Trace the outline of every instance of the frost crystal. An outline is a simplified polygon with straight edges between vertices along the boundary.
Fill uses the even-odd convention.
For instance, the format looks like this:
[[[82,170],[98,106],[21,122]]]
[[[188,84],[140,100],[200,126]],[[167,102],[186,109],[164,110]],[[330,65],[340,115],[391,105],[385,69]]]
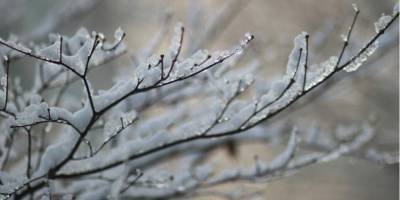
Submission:
[[[353,3],[352,6],[354,10],[354,11],[358,12],[359,10],[358,6],[356,5],[358,4]]]
[[[179,48],[180,48],[182,44],[181,43],[181,36],[183,33],[183,27],[182,23],[178,23],[175,28],[175,30],[174,28],[175,34],[172,39],[170,45],[169,49],[170,53],[170,56],[173,58],[177,53],[178,55]]]
[[[347,66],[343,69],[347,72],[352,72],[357,70],[368,58],[370,56],[375,52],[378,47],[378,42],[376,41],[367,48],[366,49],[362,54],[357,57]]]
[[[184,77],[192,73],[193,73],[194,70],[197,70],[196,67],[203,63],[203,62],[207,60],[209,54],[207,50],[200,50],[198,51],[190,57],[181,62],[176,66],[176,70],[174,72],[173,77],[179,78],[180,77]]]
[[[240,125],[248,119],[254,113],[255,109],[255,104],[249,104],[243,108],[235,115],[229,120],[232,125],[236,125],[236,126]]]
[[[125,32],[119,27],[114,33],[114,41],[108,44],[107,43],[103,44],[102,44],[105,48],[106,49],[110,49],[114,48],[118,45],[124,47],[120,43],[124,37],[125,36]],[[99,37],[100,41],[104,41],[105,36],[101,33],[97,33],[98,37]]]
[[[107,120],[107,121],[104,127],[104,141],[106,141],[110,139],[110,137],[112,137],[117,134],[124,128],[132,124],[135,119],[136,119],[137,115],[135,111],[133,111],[126,113],[122,114],[119,118],[117,117]]]
[[[4,194],[5,193],[11,193],[20,188],[27,180],[25,177],[19,175],[11,174],[8,173],[4,171],[0,171],[0,178],[1,182],[0,187],[0,193]]]
[[[80,74],[82,75],[84,72],[86,65],[87,60],[95,41],[94,39],[88,39],[80,49],[75,54],[71,56],[63,55],[62,60],[63,58],[63,62],[76,71]]]
[[[58,60],[59,56],[59,53],[60,41],[58,40],[51,45],[46,47],[39,50],[38,49],[38,54],[42,56],[51,60]]]
[[[386,27],[392,19],[392,16],[387,15],[383,14],[382,15],[377,22],[374,23],[375,27],[375,31],[378,33],[386,28]]]
[[[254,35],[252,35],[252,34],[248,32],[244,34],[245,38],[241,40],[240,39],[239,46],[237,46],[234,50],[235,54],[239,55],[243,53],[244,50],[248,45],[251,40],[254,39]]]
[[[103,109],[108,106],[114,101],[126,95],[130,92],[136,87],[138,83],[137,79],[131,78],[133,79],[127,79],[118,81],[114,86],[107,90],[103,90],[99,91],[99,95],[93,96],[94,103],[97,110],[99,110]]]
[[[67,133],[63,135],[59,143],[53,144],[48,147],[44,153],[44,154],[41,159],[41,162],[39,168],[35,173],[33,177],[37,177],[42,175],[48,172],[48,170],[60,163],[68,154],[71,150],[78,139],[78,134],[74,133],[72,129],[66,129],[68,130],[63,130]]]
[[[343,34],[341,34],[341,37],[344,42],[347,42],[348,40],[347,35]]]
[[[326,76],[331,73],[330,72],[334,71],[336,64],[337,66],[338,58],[335,56],[333,56],[328,59],[328,60],[323,63],[322,62],[322,67],[327,70],[323,71],[326,73],[322,74]]]
[[[114,35],[115,39],[120,40],[122,39],[125,33],[124,32],[121,28],[120,26],[115,32]]]
[[[337,64],[338,60],[339,59],[335,56],[331,56],[330,58],[319,65],[311,65],[313,66],[309,67],[315,71],[310,71],[309,76],[309,78],[306,83],[305,90],[308,90],[322,81],[328,76],[335,71],[335,68]]]
[[[131,112],[123,114],[121,117],[123,122],[123,126],[125,127],[131,124],[137,117],[137,113],[135,111],[131,111]]]
[[[299,67],[304,66],[305,62],[306,48],[306,39],[307,33],[305,32],[303,32],[297,36],[296,37],[294,40],[294,46],[288,59],[287,67],[287,72],[286,72],[290,77],[294,74],[299,62]],[[300,64],[299,61],[299,56],[301,56],[300,60]]]
[[[121,127],[120,122],[117,120],[110,120],[106,122],[104,126],[104,138],[105,142],[107,140],[115,134]]]

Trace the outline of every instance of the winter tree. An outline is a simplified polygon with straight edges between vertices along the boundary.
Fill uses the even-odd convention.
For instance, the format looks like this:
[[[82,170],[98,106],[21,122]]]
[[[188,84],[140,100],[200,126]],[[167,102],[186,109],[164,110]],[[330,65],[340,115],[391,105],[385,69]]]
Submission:
[[[118,28],[112,38],[102,33],[82,28],[70,35],[57,33],[56,26],[91,10],[100,0],[75,1],[49,14],[44,22],[27,34],[19,36],[8,33],[8,37],[0,39],[1,88],[0,92],[1,124],[0,194],[2,199],[141,199],[193,198],[206,195],[237,199],[255,198],[256,194],[214,189],[220,185],[240,181],[273,181],[277,178],[283,178],[311,165],[333,161],[342,156],[352,156],[384,165],[398,162],[396,153],[380,151],[371,146],[365,147],[374,137],[376,133],[376,120],[366,117],[362,122],[344,125],[338,124],[336,130],[326,130],[316,126],[305,126],[278,120],[267,126],[263,124],[283,113],[289,116],[294,103],[308,101],[322,93],[338,80],[338,74],[350,73],[350,79],[362,65],[371,65],[368,58],[397,39],[396,25],[399,12],[398,5],[379,18],[370,26],[377,31],[366,40],[351,37],[357,30],[358,19],[363,15],[362,9],[353,4],[353,14],[341,26],[348,27],[341,37],[334,38],[341,48],[325,56],[324,62],[313,62],[311,54],[315,54],[310,43],[314,38],[312,34],[301,32],[293,39],[292,48],[281,76],[267,80],[258,74],[263,64],[258,57],[247,57],[246,52],[259,37],[243,30],[243,36],[229,48],[217,51],[201,49],[216,34],[221,34],[221,26],[233,17],[234,10],[242,5],[237,1],[227,1],[222,9],[205,24],[198,25],[204,30],[197,36],[187,35],[187,27],[181,22],[171,28],[169,14],[165,16],[166,21],[152,37],[148,44],[136,53],[128,70],[115,77],[106,77],[113,81],[113,86],[106,89],[100,89],[88,78],[92,71],[118,58],[129,49],[123,39],[134,36]],[[264,160],[255,154],[251,165],[218,167],[208,159],[215,149],[228,147],[233,155],[237,144],[250,141],[285,144],[283,150],[270,160]],[[7,29],[23,11],[17,9],[22,0],[1,2],[1,10],[15,7],[15,15],[4,16],[0,26]],[[24,59],[23,68],[33,70],[29,87],[23,87],[21,78],[13,73],[13,67]],[[168,48],[161,48],[161,55],[157,51],[168,29],[174,30]],[[200,15],[194,7],[188,27],[194,27]],[[36,42],[42,35],[48,35],[46,42]],[[165,167],[164,163],[173,163],[174,167]],[[356,43],[363,45],[358,50]]]

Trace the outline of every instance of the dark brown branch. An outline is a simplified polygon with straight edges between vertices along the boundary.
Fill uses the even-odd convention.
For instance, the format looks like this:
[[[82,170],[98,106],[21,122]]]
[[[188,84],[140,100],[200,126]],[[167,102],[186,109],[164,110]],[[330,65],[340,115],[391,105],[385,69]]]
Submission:
[[[186,76],[177,78],[167,82],[161,83],[163,80],[161,79],[153,85],[145,88],[138,89],[143,79],[139,80],[137,85],[133,90],[115,101],[106,107],[99,111],[95,112],[87,126],[85,130],[81,132],[81,136],[76,143],[66,158],[62,161],[55,167],[49,171],[49,176],[53,179],[56,175],[55,173],[71,159],[79,147],[80,144],[93,125],[100,116],[113,107],[131,95],[151,90],[157,88],[183,80],[187,79],[196,75],[214,66],[235,55],[235,52],[231,52],[231,53],[220,58],[203,68]],[[247,42],[250,42],[255,37],[250,37],[252,38],[248,38]],[[207,60],[211,57],[208,55]]]
[[[97,33],[94,38],[93,46],[92,47],[89,54],[88,54],[86,62],[84,71],[83,76],[84,77],[86,77],[88,68],[89,68],[89,64],[92,56],[93,56],[94,52],[100,41],[99,42],[99,37]]]
[[[217,116],[211,125],[199,134],[201,135],[205,135],[215,127],[220,121],[229,107],[230,105],[241,92],[240,89],[240,80],[238,86],[236,89],[234,93],[231,98],[228,99],[223,108]]]
[[[70,122],[64,119],[51,119],[50,112],[50,107],[48,110],[48,115],[47,117],[41,116],[38,117],[43,120],[41,121],[39,121],[28,124],[18,125],[12,125],[11,128],[25,128],[38,125],[40,124],[51,123],[56,123],[61,124],[68,125],[74,129],[77,133],[82,134],[80,130]],[[17,119],[15,116],[14,114],[14,118]]]
[[[178,60],[178,58],[180,54],[182,48],[184,36],[184,28],[182,25],[181,30],[179,42],[179,44],[177,52],[174,57],[172,61],[168,72],[165,78],[164,76],[163,79],[167,79],[170,75],[175,65]]]
[[[116,43],[115,45],[108,48],[104,47],[104,45],[101,46],[101,50],[106,51],[112,51],[116,49],[116,47],[117,49],[119,45],[123,43],[122,42],[126,35],[126,33],[124,32],[121,37]],[[103,42],[103,43],[107,41],[106,40],[104,37]]]
[[[309,48],[309,34],[307,34],[305,35],[305,39],[306,51],[305,49],[306,53],[305,57],[304,72],[303,83],[302,92],[304,92],[307,80],[307,76],[308,64]]]
[[[83,81],[85,89],[87,93],[87,97],[89,101],[90,106],[93,113],[93,116],[96,115],[96,112],[90,87],[87,77],[87,73],[89,66],[90,61],[94,52],[96,48],[99,43],[98,37],[100,37],[96,34],[95,36],[93,45],[91,50],[88,56],[87,55],[87,59],[83,75],[81,77]]]
[[[61,36],[59,36],[59,40],[60,44],[59,49],[59,62],[62,63],[63,51],[63,37]]]
[[[27,137],[28,141],[27,150],[27,162],[26,175],[28,179],[31,178],[31,174],[32,164],[31,165],[32,159],[32,142],[31,129],[26,129]],[[30,199],[33,199],[33,193],[30,194]],[[31,187],[29,183],[27,185],[28,190],[29,189],[31,188]]]
[[[44,92],[47,89],[51,89],[64,86],[64,84],[56,84],[52,85],[52,82],[56,80],[58,77],[64,73],[65,73],[69,72],[63,68],[51,75],[51,77],[47,80],[44,82],[42,79],[42,86],[38,89],[38,93],[40,94]],[[102,62],[95,65],[96,68],[105,64],[113,60],[116,57],[108,57],[110,58],[106,59]],[[69,84],[81,79],[80,78],[79,76],[74,76],[65,81]],[[88,71],[86,72],[88,73],[94,69],[93,67],[89,67]],[[119,54],[115,56],[119,56],[123,54]],[[41,69],[43,69],[42,67]]]
[[[139,171],[136,175],[136,177],[131,181],[127,182],[125,187],[121,189],[120,194],[121,194],[128,190],[130,186],[134,185],[143,175],[144,173],[141,171]]]
[[[9,73],[10,65],[10,61],[7,56],[4,56],[5,66],[5,71],[6,81],[5,85],[6,83],[5,92],[5,100],[3,109],[4,111],[7,110],[7,106],[9,97]]]
[[[296,66],[295,70],[292,76],[289,80],[288,84],[287,84],[282,92],[272,101],[268,103],[259,109],[254,112],[251,116],[240,125],[239,128],[245,128],[245,125],[255,116],[267,108],[280,100],[286,93],[295,82],[295,78],[297,74],[299,67],[302,55],[303,48],[302,50],[300,47],[299,51],[299,55]],[[257,107],[255,108],[257,109]]]
[[[162,82],[163,80],[158,81],[156,84],[143,88],[139,88],[140,83],[144,80],[139,80],[139,81],[136,87],[130,92],[116,100],[112,103],[106,107],[96,113],[99,117],[101,115],[128,97],[133,95],[136,94],[145,92],[154,89],[164,87],[164,86],[172,84],[176,82],[188,79],[221,63],[225,60],[231,57],[236,54],[232,51],[230,54],[220,59],[215,60],[215,61],[208,65],[186,76],[176,78],[176,79],[171,80],[164,82]],[[209,57],[208,55],[207,60],[210,59],[210,55]]]
[[[353,20],[345,38],[344,39],[343,47],[342,48],[339,55],[337,62],[335,66],[335,69],[339,66],[340,62],[341,61],[345,51],[349,43],[350,38],[352,31],[353,30],[355,25],[360,11],[357,9],[356,8],[355,13]]]
[[[40,176],[28,180],[21,185],[19,187],[15,188],[13,192],[7,194],[7,196],[3,199],[9,199],[15,195],[15,198],[13,199],[20,199],[24,196],[33,192],[42,187],[44,187],[41,185],[45,182],[43,181],[36,185],[31,187],[29,185],[33,184],[33,183],[42,179],[46,178],[46,176]],[[28,190],[22,190],[26,187],[29,186],[27,189]],[[20,194],[17,193],[21,191],[23,192]]]
[[[372,39],[366,46],[359,51],[357,55],[352,58],[347,62],[341,66],[334,70],[334,72],[332,73],[323,80],[310,88],[310,89],[294,97],[288,104],[277,109],[263,119],[242,129],[237,130],[233,130],[221,133],[211,134],[213,135],[198,136],[176,141],[154,148],[142,153],[131,155],[128,159],[132,160],[151,154],[182,143],[189,142],[200,139],[213,138],[223,137],[225,136],[237,134],[244,131],[249,129],[270,118],[278,114],[283,110],[284,110],[314,88],[320,85],[326,80],[331,77],[346,66],[352,62],[368,48],[393,22],[398,17],[398,13],[396,13],[393,18],[391,22],[382,30],[376,35]],[[58,169],[59,169],[71,158],[69,157],[65,160],[53,170],[51,172],[52,178],[68,178],[90,174],[98,172],[109,169],[115,166],[122,164],[122,161],[118,161],[99,168],[73,174],[68,174],[64,175],[62,174],[54,176]],[[172,83],[178,81],[178,78],[169,82],[159,84],[144,88],[132,90],[134,91],[125,97],[129,96],[129,95],[145,91],[163,86],[167,83]],[[94,116],[89,124],[87,130],[83,131],[85,135],[89,129],[90,129],[96,120]],[[76,149],[74,148],[70,155],[72,155],[75,153]],[[111,106],[104,110],[104,112],[111,108]],[[117,101],[114,105],[115,105],[123,99]],[[184,78],[188,78],[192,76],[192,75]]]
[[[32,157],[32,141],[31,130],[29,129],[26,131],[27,135],[28,142],[27,149],[27,158],[28,156],[27,163],[26,174],[27,178],[30,178],[31,176],[31,171],[32,165],[31,167]]]
[[[328,79],[355,60],[359,56],[366,51],[366,49],[374,43],[393,23],[398,17],[400,13],[394,13],[393,17],[386,27],[373,36],[371,40],[354,56],[346,62],[334,70],[335,71],[323,79],[323,80],[312,86],[307,90],[299,94],[291,100],[288,104],[277,109],[273,111],[267,116],[261,120],[246,127],[242,129],[237,129],[225,132],[209,135],[205,135],[195,136],[171,142],[161,146],[156,147],[147,151],[140,153],[131,155],[128,159],[132,161],[133,160],[146,156],[165,149],[181,144],[203,139],[216,138],[228,136],[238,134],[247,130],[273,117],[290,106],[299,99],[315,88],[319,86]],[[70,174],[59,174],[53,177],[56,179],[61,179],[78,177],[104,171],[120,165],[126,161],[118,161],[96,168],[84,171],[74,173]]]
[[[90,106],[93,114],[93,116],[95,116],[97,112],[96,112],[93,99],[91,92],[91,91],[88,81],[86,77],[85,77],[81,80],[83,80],[84,86],[87,93],[87,97],[89,101]]]
[[[89,151],[90,155],[93,155],[93,148],[90,141],[85,138],[84,137],[83,142],[85,145],[86,143],[89,148]]]
[[[162,53],[160,56],[160,63],[161,75],[161,79],[163,79],[164,75],[164,56]]]
[[[70,160],[82,160],[90,158],[98,154],[105,146],[122,132],[128,127],[133,124],[136,120],[134,120],[130,122],[125,125],[124,124],[122,116],[120,119],[121,125],[121,127],[113,134],[104,141],[95,151],[91,150],[89,156],[77,157]]]
[[[11,49],[26,55],[41,61],[48,62],[53,64],[60,65],[70,70],[75,74],[78,76],[82,76],[77,71],[64,63],[57,60],[53,60],[39,55],[34,54],[29,48],[29,50],[25,50],[8,43],[5,41],[1,39],[0,40],[0,44],[5,46]]]

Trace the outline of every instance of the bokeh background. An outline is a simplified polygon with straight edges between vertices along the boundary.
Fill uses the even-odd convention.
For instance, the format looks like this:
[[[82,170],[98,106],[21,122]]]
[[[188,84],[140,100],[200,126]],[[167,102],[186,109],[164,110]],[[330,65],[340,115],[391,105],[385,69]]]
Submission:
[[[126,42],[129,48],[126,55],[91,74],[91,79],[98,88],[108,88],[112,82],[112,76],[124,71],[123,66],[130,66],[131,60],[148,42],[154,33],[163,28],[167,27],[164,41],[160,47],[159,52],[166,48],[175,23],[180,22],[187,26],[187,36],[185,42],[190,43],[229,1],[219,0],[186,1],[182,0],[165,1],[159,0],[97,0],[85,10],[64,21],[57,21],[58,14],[72,8],[75,3],[92,2],[85,0],[37,0],[33,1],[23,0],[8,1],[0,0],[0,13],[1,37],[5,38],[11,33],[18,35],[26,42],[31,41],[39,42],[46,41],[47,31],[71,35],[80,27],[102,32],[111,37],[116,28],[120,27],[127,32]],[[373,23],[380,17],[381,13],[391,13],[396,0],[289,0],[285,1],[275,0],[235,0],[231,7],[232,13],[220,23],[221,28],[206,42],[200,46],[212,50],[223,49],[237,43],[245,32],[252,32],[257,37],[245,56],[249,58],[256,57],[262,61],[262,73],[266,79],[283,73],[287,57],[291,50],[293,38],[302,31],[308,31],[311,36],[310,50],[312,63],[317,63],[339,52],[341,45],[340,35],[347,30],[353,15],[352,3],[356,3],[361,11],[358,22],[354,31],[353,50],[359,49],[364,42],[375,33]],[[398,25],[388,34],[392,39],[369,60],[367,65],[355,73],[342,73],[334,82],[311,94],[310,97],[268,122],[270,124],[283,118],[288,119],[294,123],[309,126],[311,122],[316,123],[323,127],[334,129],[337,124],[349,124],[362,122],[370,118],[377,119],[377,135],[373,143],[379,150],[397,151],[393,153],[398,156],[399,126],[399,54]],[[382,199],[399,199],[399,182],[398,163],[384,166],[354,157],[345,157],[336,161],[309,167],[285,178],[259,184],[237,183],[230,185],[243,190],[261,189],[264,193],[264,197],[270,199],[351,199],[355,200]],[[244,165],[251,162],[254,154],[262,158],[269,158],[281,150],[281,146],[252,143],[240,146],[238,155],[233,158],[229,157],[225,149],[217,150],[214,159],[222,160],[227,164],[235,164]],[[21,62],[15,69],[23,79],[23,84],[29,88],[31,66],[27,63]],[[200,12],[201,18],[194,24],[190,21],[195,12]],[[43,28],[43,24],[49,24],[49,20],[55,25]]]

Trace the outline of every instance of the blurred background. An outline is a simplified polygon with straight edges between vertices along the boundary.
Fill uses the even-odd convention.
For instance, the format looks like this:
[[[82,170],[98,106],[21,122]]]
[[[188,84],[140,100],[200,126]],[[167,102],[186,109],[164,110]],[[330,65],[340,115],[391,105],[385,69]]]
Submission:
[[[134,59],[158,31],[165,29],[162,42],[155,52],[162,52],[168,45],[173,28],[177,22],[183,22],[187,31],[186,44],[192,41],[199,41],[206,25],[215,22],[216,15],[225,13],[216,23],[219,28],[212,32],[206,40],[190,47],[205,48],[215,50],[227,48],[237,43],[244,33],[249,32],[253,33],[257,39],[251,45],[245,58],[250,59],[256,57],[262,62],[261,73],[267,79],[282,74],[285,70],[286,62],[293,44],[293,38],[302,31],[307,31],[310,35],[310,63],[319,63],[332,55],[338,54],[342,44],[339,34],[345,33],[353,17],[352,3],[356,3],[361,11],[354,33],[350,49],[358,50],[375,32],[373,23],[384,13],[390,14],[396,1],[392,0],[290,0],[286,1],[272,0],[211,0],[193,1],[175,0],[171,1],[151,0],[65,0],[38,0],[34,1],[22,0],[0,0],[0,36],[5,39],[12,33],[17,35],[28,45],[30,41],[45,42],[49,32],[71,35],[81,27],[101,32],[110,38],[116,28],[121,27],[127,34],[128,52],[121,58],[95,70],[90,77],[98,89],[110,87],[112,80],[110,74],[117,75],[124,72],[124,66],[130,67]],[[341,73],[338,77],[286,111],[265,124],[266,126],[284,118],[294,124],[300,124],[305,127],[315,123],[328,129],[335,129],[338,124],[346,124],[359,123],[372,118],[376,121],[377,135],[372,145],[381,151],[393,151],[398,156],[399,126],[399,54],[398,25],[395,25],[388,33],[384,44],[361,69],[354,73]],[[245,190],[257,189],[262,191],[267,199],[350,199],[356,200],[379,199],[399,199],[399,183],[398,164],[380,165],[362,159],[351,157],[345,157],[333,162],[312,166],[302,170],[291,176],[266,183],[251,184],[247,183],[236,183],[230,186]],[[261,158],[269,158],[283,148],[278,145],[269,145],[252,143],[239,146],[237,157],[230,157],[225,149],[218,150],[214,156],[226,164],[232,163],[242,165],[252,162],[253,155],[257,155]],[[14,69],[23,79],[23,84],[28,88],[31,81],[29,62],[21,62]],[[192,50],[188,48],[184,53],[189,54]]]

